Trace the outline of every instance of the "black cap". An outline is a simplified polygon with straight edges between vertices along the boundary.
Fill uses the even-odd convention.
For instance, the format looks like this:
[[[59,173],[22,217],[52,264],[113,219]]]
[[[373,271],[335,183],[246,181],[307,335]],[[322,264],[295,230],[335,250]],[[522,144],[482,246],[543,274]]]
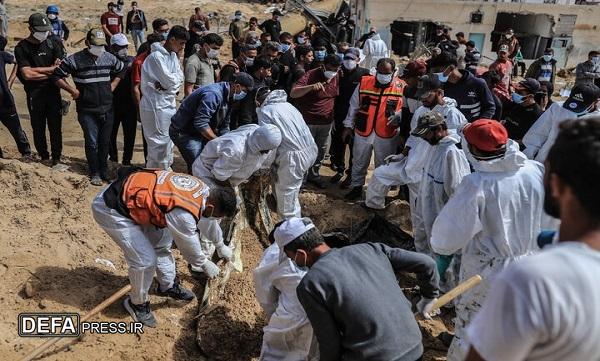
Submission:
[[[578,113],[582,112],[585,110],[600,97],[600,88],[593,84],[580,84],[574,86],[571,90],[569,98],[564,102],[563,107],[573,112]]]
[[[283,15],[281,11],[279,9],[275,9],[272,14],[274,15],[281,16]]]
[[[49,31],[53,29],[50,22],[46,15],[39,13],[33,13],[29,18],[28,23],[29,25],[34,31],[39,32]]]
[[[517,90],[524,90],[531,94],[534,94],[540,91],[541,87],[539,82],[536,79],[532,78],[526,78],[515,85],[514,88]]]
[[[432,73],[420,76],[415,95],[416,98],[419,99],[424,95],[433,90],[442,89],[442,84],[439,79],[437,75]]]
[[[254,88],[254,82],[253,77],[248,74],[244,72],[239,72],[234,75],[234,83],[239,84],[245,87],[250,91]]]

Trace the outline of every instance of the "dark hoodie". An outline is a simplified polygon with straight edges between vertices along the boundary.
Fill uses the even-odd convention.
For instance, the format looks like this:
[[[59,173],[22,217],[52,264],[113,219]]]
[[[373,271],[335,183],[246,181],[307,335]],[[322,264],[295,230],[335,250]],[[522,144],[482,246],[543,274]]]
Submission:
[[[463,77],[455,84],[448,82],[444,83],[444,95],[457,101],[459,110],[464,114],[468,122],[472,122],[478,119],[483,118],[492,119],[494,115],[496,108],[493,96],[486,83],[483,79],[477,78],[469,72],[465,70],[459,70]]]

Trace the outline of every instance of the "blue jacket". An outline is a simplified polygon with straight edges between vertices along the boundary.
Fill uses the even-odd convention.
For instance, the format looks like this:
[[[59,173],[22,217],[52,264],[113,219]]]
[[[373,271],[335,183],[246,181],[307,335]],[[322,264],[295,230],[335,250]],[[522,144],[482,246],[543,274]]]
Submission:
[[[444,83],[444,95],[457,101],[459,109],[464,115],[469,123],[481,118],[493,119],[496,108],[492,93],[483,79],[477,78],[468,71],[464,70],[460,70],[462,77],[455,85],[449,82]]]
[[[199,136],[201,129],[210,127],[215,134],[219,136],[229,132],[230,112],[230,107],[228,104],[230,90],[230,86],[228,82],[220,82],[200,87],[184,99],[176,113],[172,118],[171,125],[174,129],[182,133],[193,136]]]

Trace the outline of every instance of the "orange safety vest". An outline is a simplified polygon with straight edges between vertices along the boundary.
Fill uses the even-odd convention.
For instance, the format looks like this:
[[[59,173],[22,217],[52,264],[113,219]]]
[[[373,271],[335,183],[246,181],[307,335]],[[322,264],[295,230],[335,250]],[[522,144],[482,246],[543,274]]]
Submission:
[[[128,210],[131,218],[139,225],[154,225],[161,228],[166,227],[165,214],[178,207],[190,212],[197,222],[204,207],[205,200],[208,195],[208,189],[201,180],[195,177],[185,174],[162,170],[143,170],[131,174],[127,179],[123,187],[122,196],[123,203]]]
[[[389,117],[393,115],[397,112],[401,111],[403,103],[403,91],[406,84],[403,80],[395,77],[387,88],[380,88],[376,86],[376,76],[363,76],[360,81],[359,96],[359,109],[355,121],[355,133],[366,138],[375,130],[376,135],[382,138],[392,138],[398,133],[398,127],[391,125],[387,125]]]

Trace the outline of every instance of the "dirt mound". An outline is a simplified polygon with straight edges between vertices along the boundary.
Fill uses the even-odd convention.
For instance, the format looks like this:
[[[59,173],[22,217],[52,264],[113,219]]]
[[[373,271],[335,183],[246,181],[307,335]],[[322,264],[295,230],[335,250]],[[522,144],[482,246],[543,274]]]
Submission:
[[[76,312],[84,314],[127,283],[127,269],[120,249],[93,221],[90,209],[91,201],[99,189],[90,185],[87,177],[70,172],[59,172],[38,163],[27,164],[14,160],[0,160],[0,221],[0,249],[0,275],[3,281],[0,286],[0,360],[17,360],[45,341],[35,338],[19,338],[17,330],[17,314],[24,312]],[[143,335],[86,335],[81,342],[66,341],[46,355],[45,360],[105,360],[111,357],[130,360],[155,359],[187,360],[191,358],[198,359],[201,355],[195,343],[195,333],[193,322],[197,307],[196,301],[183,306],[155,296],[151,296],[151,306],[160,323],[156,329],[145,329]],[[130,318],[118,301],[92,320],[131,322]],[[175,251],[179,273],[185,287],[193,288],[197,286],[186,273],[185,264]],[[98,263],[102,259],[110,262]]]
[[[262,342],[262,328],[268,323],[261,308],[256,300],[252,275],[252,271],[259,263],[264,250],[255,233],[247,227],[240,232],[242,248],[241,252],[244,271],[240,273],[232,273],[221,295],[221,299],[214,304],[211,309],[204,314],[199,321],[198,334],[198,341],[202,350],[216,360],[251,360],[259,356]]]

